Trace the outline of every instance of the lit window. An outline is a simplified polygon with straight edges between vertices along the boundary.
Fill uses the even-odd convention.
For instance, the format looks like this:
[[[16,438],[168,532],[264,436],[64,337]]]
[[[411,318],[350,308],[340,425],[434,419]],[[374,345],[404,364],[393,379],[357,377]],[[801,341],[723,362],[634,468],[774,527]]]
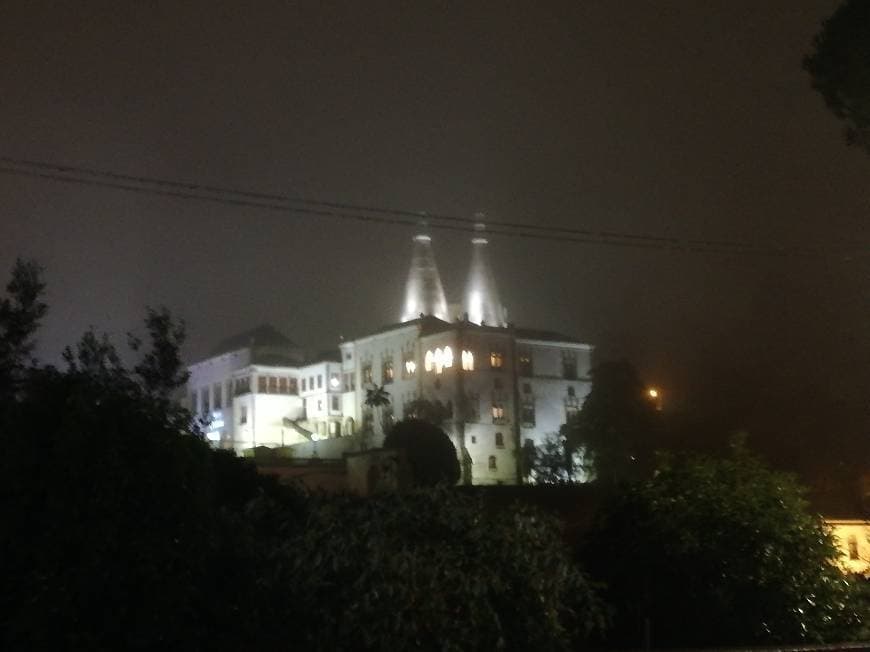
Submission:
[[[405,365],[406,376],[410,377],[414,376],[416,371],[416,362],[413,360],[406,360]]]
[[[453,362],[454,358],[452,350],[450,346],[445,346],[443,353],[443,368],[450,368],[453,366]]]
[[[461,354],[461,359],[462,369],[466,371],[474,371],[474,356],[472,352],[468,350],[463,350]]]
[[[382,384],[392,383],[394,379],[393,359],[391,357],[382,360]]]
[[[504,440],[503,433],[501,432],[496,432],[495,435],[495,446],[498,448],[503,448],[504,446]]]
[[[493,403],[491,411],[492,415],[493,422],[499,422],[504,420],[504,408],[503,404],[499,403]]]
[[[489,456],[488,461],[488,466],[489,470],[497,470],[497,464],[496,457],[494,456]]]
[[[490,355],[490,364],[492,368],[502,368],[503,364],[503,354],[498,351],[492,351]]]
[[[338,373],[331,373],[330,376],[330,381],[329,381],[331,389],[338,389],[341,383]]]
[[[428,350],[424,357],[424,367],[425,371],[430,372],[433,370],[434,364],[434,355],[432,351]]]
[[[848,536],[848,552],[850,560],[858,560],[859,558],[858,543],[856,535],[853,534]]]

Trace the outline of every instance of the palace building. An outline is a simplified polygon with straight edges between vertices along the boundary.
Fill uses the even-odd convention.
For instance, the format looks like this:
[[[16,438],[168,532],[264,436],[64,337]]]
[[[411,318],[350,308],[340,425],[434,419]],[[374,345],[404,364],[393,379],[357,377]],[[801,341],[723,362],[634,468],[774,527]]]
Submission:
[[[191,409],[208,421],[207,436],[216,446],[235,449],[239,453],[258,447],[289,448],[293,457],[336,457],[359,450],[360,446],[378,447],[392,422],[412,415],[421,400],[438,407],[443,415],[442,425],[457,449],[464,481],[476,484],[510,484],[520,482],[518,461],[522,446],[539,446],[578,410],[588,392],[592,347],[575,338],[544,330],[521,328],[509,323],[487,257],[488,240],[480,232],[472,239],[470,272],[461,302],[449,305],[440,277],[429,235],[413,237],[411,263],[398,322],[355,339],[341,342],[336,352],[312,356],[271,327],[263,326],[223,342],[210,357],[189,367],[188,398]],[[377,406],[366,405],[368,390],[383,388],[389,396],[388,404]]]

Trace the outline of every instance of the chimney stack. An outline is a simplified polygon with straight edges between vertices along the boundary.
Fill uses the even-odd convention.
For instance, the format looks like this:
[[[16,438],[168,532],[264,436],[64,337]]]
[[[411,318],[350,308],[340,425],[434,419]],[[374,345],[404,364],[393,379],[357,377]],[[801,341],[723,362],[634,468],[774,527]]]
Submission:
[[[430,235],[420,234],[413,237],[413,248],[411,265],[406,286],[405,301],[401,321],[404,322],[419,318],[422,315],[431,315],[443,320],[448,320],[447,302],[432,248]]]
[[[465,297],[465,308],[470,322],[489,326],[506,327],[505,311],[500,301],[495,281],[487,260],[487,249],[488,241],[482,234],[485,228],[484,223],[477,223],[474,229],[480,233],[471,240],[472,246],[472,257]],[[476,217],[484,217],[479,212]]]

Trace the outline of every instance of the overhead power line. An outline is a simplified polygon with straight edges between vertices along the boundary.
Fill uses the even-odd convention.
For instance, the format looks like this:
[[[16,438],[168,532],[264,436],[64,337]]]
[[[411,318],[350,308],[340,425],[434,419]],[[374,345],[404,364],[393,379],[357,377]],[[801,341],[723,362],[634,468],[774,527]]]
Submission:
[[[101,169],[0,156],[0,173],[189,200],[207,201],[238,207],[249,207],[282,212],[296,216],[323,217],[419,228],[424,223],[427,228],[475,233],[481,218],[414,211],[295,197],[283,194],[268,193],[161,178],[132,175]],[[681,238],[634,233],[529,224],[486,219],[486,233],[512,237],[611,246],[709,253],[796,256],[864,255],[865,248],[814,248],[720,240]]]

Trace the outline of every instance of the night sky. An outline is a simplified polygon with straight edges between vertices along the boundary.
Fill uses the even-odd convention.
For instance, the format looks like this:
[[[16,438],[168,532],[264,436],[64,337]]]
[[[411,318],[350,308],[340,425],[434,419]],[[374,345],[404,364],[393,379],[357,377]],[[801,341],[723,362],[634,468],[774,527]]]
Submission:
[[[468,3],[386,3],[44,2],[19,0],[0,8],[0,155],[319,199],[464,216],[483,210],[489,219],[643,234],[815,247],[870,244],[870,158],[844,145],[838,124],[801,70],[801,59],[836,0]],[[826,438],[819,425],[834,410],[838,427],[866,432],[870,379],[870,257],[804,257],[710,254],[491,237],[491,259],[512,321],[524,326],[564,331],[596,345],[600,359],[628,356],[648,380],[663,387],[666,406],[724,415],[753,432],[777,429],[780,437]],[[118,337],[139,323],[146,305],[166,304],[189,323],[188,357],[198,358],[224,336],[269,321],[303,345],[322,348],[392,321],[399,315],[413,229],[294,216],[0,174],[0,269],[9,270],[16,256],[36,257],[46,268],[51,310],[41,334],[40,353],[49,361],[91,324]],[[467,234],[433,231],[434,244],[449,300],[458,301],[470,259]]]

